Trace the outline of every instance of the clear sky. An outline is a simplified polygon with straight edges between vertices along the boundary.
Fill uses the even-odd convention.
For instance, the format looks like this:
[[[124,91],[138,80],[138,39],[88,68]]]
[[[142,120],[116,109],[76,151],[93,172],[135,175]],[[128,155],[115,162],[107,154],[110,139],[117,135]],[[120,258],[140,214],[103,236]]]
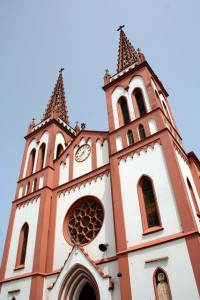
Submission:
[[[124,31],[135,48],[140,48],[154,71],[162,82],[169,94],[169,100],[186,152],[194,151],[199,158],[200,156],[199,122],[200,102],[199,92],[200,86],[200,0],[142,0],[138,1],[128,0],[75,1],[59,0],[36,0],[32,1],[22,0],[15,1],[5,0],[0,2],[0,56],[1,60],[0,75],[0,96],[1,106],[0,129],[1,142],[0,153],[1,181],[0,208],[0,259],[2,252],[10,213],[11,203],[14,199],[25,143],[24,137],[27,133],[28,126],[33,116],[39,124],[57,79],[60,67],[64,67],[63,76],[70,121],[70,125],[74,127],[76,121],[85,122],[88,130],[107,130],[107,120],[105,94],[101,88],[103,84],[103,77],[107,68],[113,76],[116,72],[119,37],[118,25],[125,25]]]

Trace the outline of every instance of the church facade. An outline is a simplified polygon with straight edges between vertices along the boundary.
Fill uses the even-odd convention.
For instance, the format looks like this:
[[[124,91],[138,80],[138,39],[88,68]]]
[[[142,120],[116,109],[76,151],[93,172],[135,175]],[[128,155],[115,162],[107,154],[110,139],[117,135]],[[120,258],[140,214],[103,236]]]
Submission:
[[[167,300],[198,300],[200,292],[200,181],[200,163],[194,152],[186,153],[168,102],[168,93],[140,51],[135,49],[129,41],[121,26],[120,33],[117,73],[112,76],[106,70],[103,89],[105,91],[108,117],[108,131],[98,131],[86,130],[85,124],[78,125],[74,128],[70,127],[65,97],[62,70],[61,70],[50,100],[40,123],[35,125],[34,119],[29,125],[17,188],[12,207],[1,267],[0,288],[0,299],[21,300],[29,299],[34,300],[69,300],[142,300],[146,299]]]

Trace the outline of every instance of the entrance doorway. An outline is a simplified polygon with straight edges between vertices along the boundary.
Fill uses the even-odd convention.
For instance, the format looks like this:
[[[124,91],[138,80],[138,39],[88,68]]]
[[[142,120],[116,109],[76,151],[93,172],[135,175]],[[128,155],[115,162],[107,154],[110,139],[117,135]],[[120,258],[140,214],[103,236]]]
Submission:
[[[86,283],[82,289],[82,291],[81,292],[78,300],[96,300],[96,298],[94,290],[92,286],[88,283]]]

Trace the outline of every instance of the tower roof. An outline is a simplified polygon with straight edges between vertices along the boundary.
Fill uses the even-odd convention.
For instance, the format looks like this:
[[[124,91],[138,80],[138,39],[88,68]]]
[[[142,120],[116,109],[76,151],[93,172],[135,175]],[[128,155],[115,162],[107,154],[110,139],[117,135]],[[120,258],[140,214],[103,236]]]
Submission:
[[[118,73],[125,69],[136,62],[139,63],[143,62],[145,59],[144,55],[141,53],[139,48],[138,47],[137,52],[135,49],[129,41],[126,35],[123,30],[124,25],[118,28],[118,31],[120,31],[120,38],[119,45],[118,56],[117,73]]]
[[[65,68],[61,68],[59,72],[59,74],[58,79],[56,83],[50,99],[44,114],[43,115],[42,121],[50,117],[53,118],[58,118],[62,119],[65,123],[69,124],[68,113],[66,105],[65,95],[64,88],[62,73],[62,72],[64,69]]]

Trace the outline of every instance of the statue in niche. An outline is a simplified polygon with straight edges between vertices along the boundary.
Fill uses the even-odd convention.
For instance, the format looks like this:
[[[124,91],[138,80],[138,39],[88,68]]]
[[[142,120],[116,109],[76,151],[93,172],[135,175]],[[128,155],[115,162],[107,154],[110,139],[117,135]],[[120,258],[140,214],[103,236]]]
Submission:
[[[171,299],[169,291],[168,284],[165,280],[165,277],[164,273],[159,273],[157,276],[157,278],[159,282],[157,286],[158,300],[171,300]]]

